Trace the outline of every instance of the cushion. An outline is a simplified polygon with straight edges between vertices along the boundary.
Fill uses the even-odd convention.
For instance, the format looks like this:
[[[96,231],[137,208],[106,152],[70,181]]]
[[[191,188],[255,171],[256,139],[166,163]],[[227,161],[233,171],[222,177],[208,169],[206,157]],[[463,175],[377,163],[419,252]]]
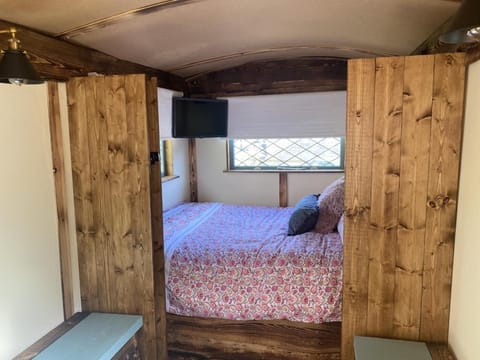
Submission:
[[[324,234],[333,232],[339,221],[344,209],[344,176],[343,178],[338,179],[329,185],[322,193],[319,197],[318,200],[319,215],[315,227],[315,231]]]
[[[337,225],[337,230],[340,236],[342,242],[343,244],[344,232],[344,214],[342,214],[339,221]]]
[[[311,230],[314,228],[317,221],[318,215],[317,195],[308,195],[301,199],[296,205],[293,212],[290,217],[289,222],[288,231],[288,235],[295,235],[302,234]]]

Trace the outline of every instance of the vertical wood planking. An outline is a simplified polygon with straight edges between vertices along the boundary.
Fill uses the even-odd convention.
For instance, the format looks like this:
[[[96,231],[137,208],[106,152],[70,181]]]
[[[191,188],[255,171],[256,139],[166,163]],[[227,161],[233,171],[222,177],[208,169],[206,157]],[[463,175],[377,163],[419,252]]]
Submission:
[[[106,104],[107,112],[106,118],[108,131],[107,137],[108,143],[108,153],[110,168],[109,182],[112,211],[117,215],[112,217],[112,226],[111,241],[109,249],[110,269],[111,292],[115,291],[117,300],[112,303],[111,311],[123,313],[128,311],[128,303],[131,295],[135,292],[126,285],[135,281],[133,274],[134,269],[130,266],[133,262],[128,253],[122,249],[133,249],[134,241],[134,234],[132,234],[131,204],[129,200],[133,195],[129,193],[131,185],[128,179],[134,179],[136,175],[129,157],[129,151],[127,141],[128,136],[127,127],[125,89],[125,77],[121,76],[105,77]]]
[[[151,202],[152,238],[154,289],[156,317],[155,316],[156,333],[157,358],[161,360],[167,360],[168,356],[167,345],[166,304],[164,262],[163,220],[162,206],[161,165],[157,162],[150,165],[150,190]],[[152,78],[147,80],[147,106],[149,130],[148,136],[150,152],[160,152],[159,139],[159,122],[157,92],[157,78]]]
[[[458,194],[458,181],[463,115],[465,71],[465,59],[464,54],[443,54],[435,55],[435,69],[433,89],[433,101],[431,135],[430,141],[431,145],[427,201],[426,237],[424,261],[423,294],[421,327],[420,332],[420,339],[427,341],[447,341],[448,335],[448,322],[450,306],[451,283],[457,198]]]
[[[280,172],[279,175],[279,206],[282,207],[287,207],[288,205],[288,173],[286,172]]]
[[[70,318],[74,313],[72,268],[70,249],[70,240],[68,228],[68,211],[67,196],[65,172],[64,151],[60,113],[60,104],[59,99],[58,84],[51,81],[47,83],[48,97],[49,121],[49,126],[51,141],[52,158],[54,175],[55,191],[58,225],[58,230],[60,257],[61,275],[64,317],[66,319]]]
[[[379,336],[385,336],[391,333],[393,317],[395,281],[395,269],[396,235],[398,220],[398,197],[400,173],[400,152],[403,88],[404,57],[382,58],[376,60],[375,98],[372,164],[372,183],[370,225],[368,236],[370,242],[369,251],[368,314],[367,330],[370,335]]]
[[[345,186],[345,238],[349,240],[344,242],[344,253],[342,343],[342,360],[353,360],[353,334],[365,335],[367,326],[368,274],[368,233],[371,193],[371,169],[375,79],[375,59],[370,59],[349,60],[348,67],[347,129],[345,168],[346,181]]]
[[[135,235],[133,249],[134,273],[136,290],[136,294],[143,294],[142,299],[131,297],[130,309],[137,307],[144,316],[144,326],[143,330],[146,340],[146,349],[144,353],[146,358],[156,358],[156,336],[155,309],[152,237],[150,191],[150,180],[148,134],[147,92],[145,75],[130,75],[125,78],[127,126],[129,158],[134,166],[136,177],[130,180],[132,197],[131,201],[132,221],[132,228]]]
[[[99,309],[98,288],[96,265],[95,234],[93,215],[92,192],[89,149],[88,128],[86,116],[86,78],[73,78],[67,84],[67,94],[69,113],[69,129],[72,160],[72,170],[74,193],[74,201],[76,220],[77,246],[78,250],[80,283],[82,310],[87,311]]]
[[[345,208],[343,320],[342,327],[342,359],[353,360],[353,335],[364,335],[437,342],[447,342],[456,210],[464,96],[465,58],[463,54],[442,54],[433,56],[385,58],[373,60],[376,65],[375,82],[363,76],[362,60],[349,61],[347,109],[347,126]],[[365,130],[373,144],[360,139]],[[368,201],[359,201],[358,194],[369,194]],[[370,122],[365,121],[365,107],[370,110]],[[366,180],[358,180],[367,172]]]
[[[108,270],[109,235],[111,232],[111,225],[112,221],[108,179],[109,169],[108,159],[101,155],[106,153],[108,148],[107,139],[107,131],[105,119],[104,88],[104,81],[103,77],[98,78],[92,77],[85,79],[86,88],[88,89],[88,94],[86,97],[85,119],[88,130],[87,133],[89,148],[84,150],[89,152],[89,160],[91,183],[91,197],[93,216],[93,222],[96,259],[95,264],[97,280],[98,308],[99,311],[108,311],[110,308],[110,301],[111,291]]]
[[[150,195],[148,134],[147,117],[146,79],[144,75],[74,78],[67,84],[71,125],[72,161],[74,176],[75,203],[79,238],[80,281],[84,310],[143,314],[144,325],[139,335],[139,346],[143,358],[157,359],[156,327]]]
[[[198,191],[197,174],[197,170],[196,147],[196,142],[194,138],[190,138],[192,139],[188,139],[188,146],[190,174],[190,202],[198,202]]]
[[[403,99],[403,108],[400,177],[398,223],[395,264],[395,284],[393,330],[392,335],[399,338],[417,340],[419,336],[422,295],[423,261],[425,234],[426,210],[425,204],[427,193],[428,167],[430,142],[430,128],[432,116],[432,100],[434,57],[430,56],[405,57],[405,65]]]

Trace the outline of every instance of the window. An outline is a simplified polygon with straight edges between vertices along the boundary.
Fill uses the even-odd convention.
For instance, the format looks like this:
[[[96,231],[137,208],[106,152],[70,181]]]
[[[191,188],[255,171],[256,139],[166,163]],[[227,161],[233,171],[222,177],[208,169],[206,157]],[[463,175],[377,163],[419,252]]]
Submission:
[[[344,137],[325,137],[323,138],[301,138],[279,139],[235,139],[229,140],[229,170],[343,170],[344,148]]]

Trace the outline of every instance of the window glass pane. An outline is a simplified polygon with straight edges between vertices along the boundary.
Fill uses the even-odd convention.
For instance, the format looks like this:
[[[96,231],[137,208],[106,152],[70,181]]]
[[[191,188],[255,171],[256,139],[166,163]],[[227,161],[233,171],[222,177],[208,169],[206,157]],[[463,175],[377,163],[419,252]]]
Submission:
[[[303,138],[281,139],[234,139],[229,141],[230,163],[230,169],[264,169],[268,170],[277,169],[343,169],[343,164],[344,142],[344,137],[331,137],[327,138]]]

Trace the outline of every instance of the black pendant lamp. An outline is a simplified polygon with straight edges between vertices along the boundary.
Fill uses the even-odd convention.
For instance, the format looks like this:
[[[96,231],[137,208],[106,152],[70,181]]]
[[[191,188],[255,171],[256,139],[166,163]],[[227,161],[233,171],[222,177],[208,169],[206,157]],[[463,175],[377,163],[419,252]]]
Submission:
[[[20,49],[20,42],[16,37],[16,28],[11,28],[7,30],[0,30],[0,33],[10,33],[11,38],[8,41],[8,49],[0,51],[3,56],[0,61],[0,83],[9,83],[17,85],[28,84],[39,84],[43,83],[39,76],[26,56],[26,52]]]
[[[441,34],[439,38],[440,42],[447,44],[460,44],[480,42],[480,0],[463,0],[462,3],[457,12],[453,17],[445,33]]]

